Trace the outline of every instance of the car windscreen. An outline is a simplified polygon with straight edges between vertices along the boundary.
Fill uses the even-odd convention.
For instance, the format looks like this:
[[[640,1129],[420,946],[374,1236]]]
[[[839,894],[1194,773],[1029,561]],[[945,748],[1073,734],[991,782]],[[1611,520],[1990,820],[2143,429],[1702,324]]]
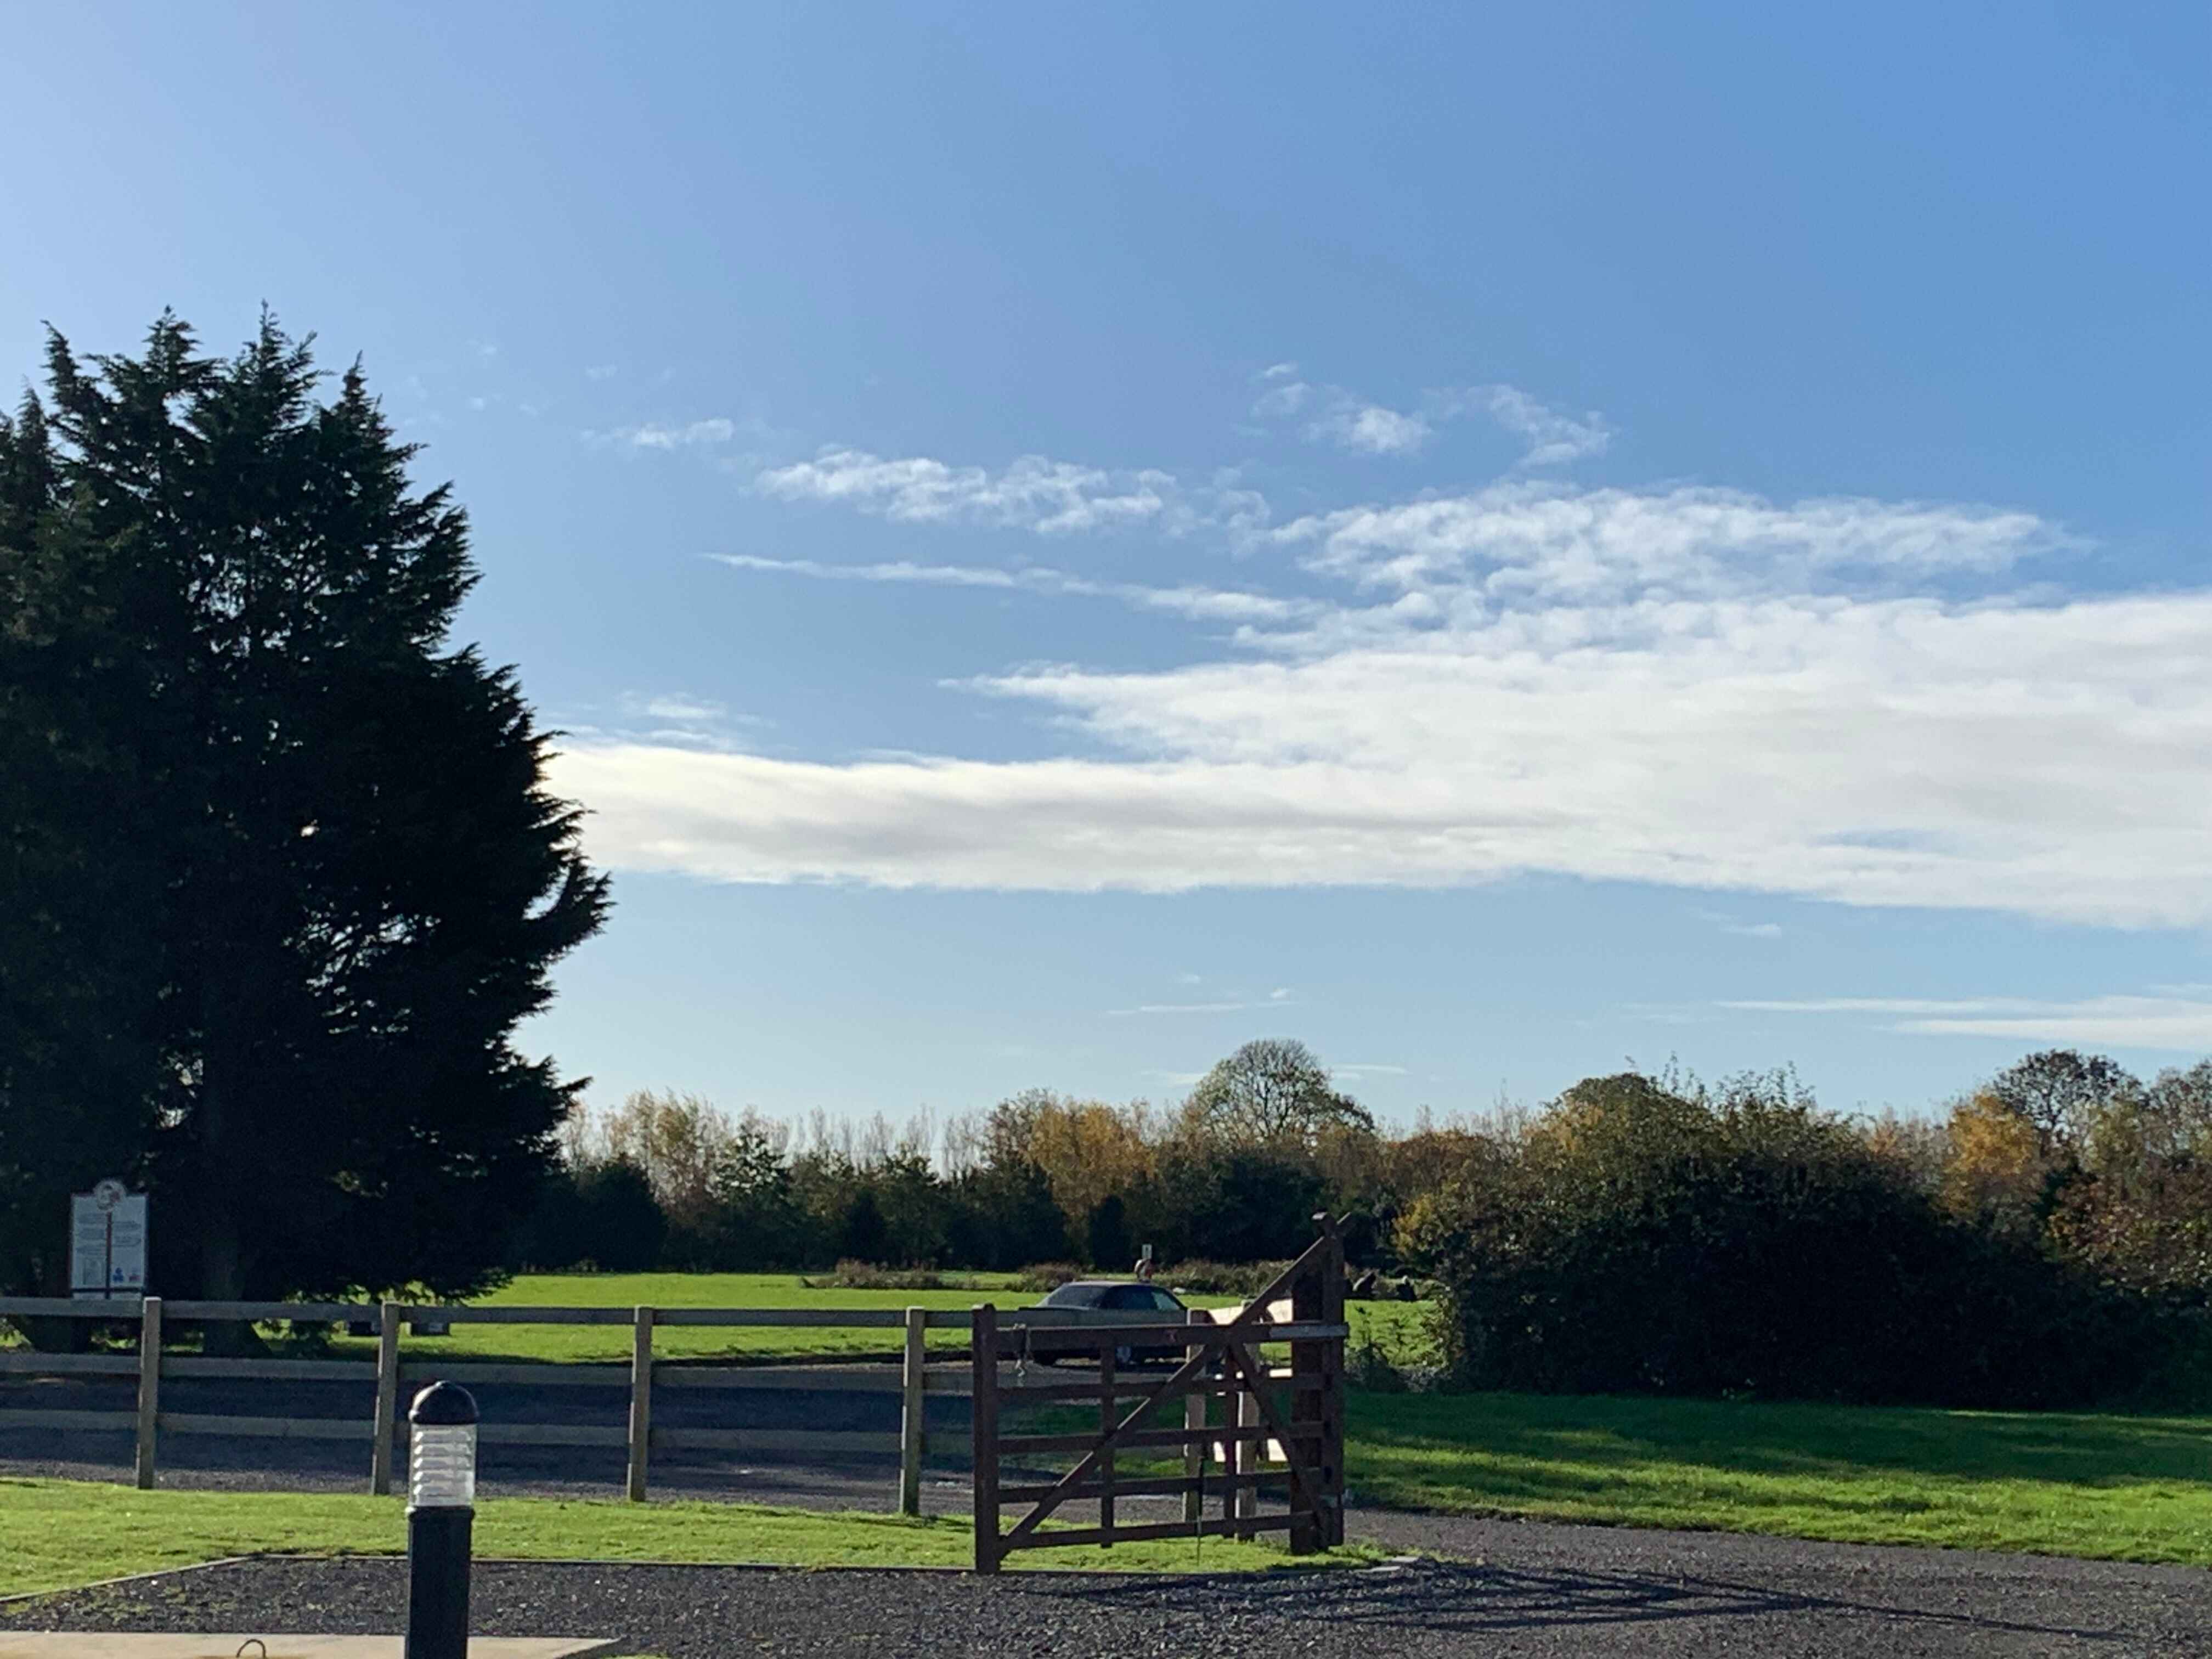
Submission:
[[[1056,1288],[1046,1297],[1043,1305],[1052,1307],[1094,1308],[1101,1305],[1106,1292],[1113,1287],[1094,1284],[1072,1283]]]

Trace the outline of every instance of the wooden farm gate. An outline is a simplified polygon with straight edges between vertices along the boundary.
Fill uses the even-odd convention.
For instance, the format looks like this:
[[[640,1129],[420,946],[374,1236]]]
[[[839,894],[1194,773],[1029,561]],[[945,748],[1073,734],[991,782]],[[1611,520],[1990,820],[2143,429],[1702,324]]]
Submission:
[[[1263,1529],[1286,1528],[1290,1551],[1306,1553],[1342,1543],[1346,1263],[1339,1224],[1322,1214],[1316,1243],[1234,1316],[1192,1310],[1186,1323],[1048,1326],[1000,1318],[993,1306],[977,1307],[972,1325],[975,1570],[993,1573],[1016,1550],[1184,1537],[1252,1537]],[[1001,1418],[1008,1409],[1055,1401],[1097,1409],[1097,1428],[1073,1433],[1001,1433]],[[1118,1498],[1181,1497],[1182,1519],[1124,1523],[1117,1516]],[[1181,1474],[1117,1471],[1121,1454],[1182,1453]],[[1032,1382],[1034,1363],[1048,1358],[1094,1362],[1096,1376]],[[1066,1502],[1096,1502],[1097,1524],[1043,1528],[1044,1522]],[[1074,1455],[1074,1467],[1050,1480],[1024,1474],[1039,1458]],[[1288,1369],[1273,1367],[1261,1352],[1262,1344],[1288,1344]],[[1160,1408],[1182,1401],[1182,1427],[1159,1425]],[[1030,1506],[1002,1532],[1006,1507]],[[1143,1369],[1146,1362],[1173,1366],[1164,1377]]]

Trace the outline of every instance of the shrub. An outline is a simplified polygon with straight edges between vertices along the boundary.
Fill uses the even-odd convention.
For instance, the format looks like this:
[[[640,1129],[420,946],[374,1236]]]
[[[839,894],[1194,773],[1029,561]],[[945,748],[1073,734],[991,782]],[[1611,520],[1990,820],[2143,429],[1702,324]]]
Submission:
[[[859,1260],[841,1260],[830,1274],[801,1278],[800,1284],[808,1288],[842,1288],[874,1290],[939,1290],[966,1287],[974,1282],[931,1269],[888,1268]]]
[[[1844,1124],[1799,1097],[1785,1079],[1749,1079],[1727,1087],[1718,1098],[1679,1093],[1633,1073],[1578,1084],[1521,1134],[1412,1207],[1401,1228],[1406,1249],[1444,1280],[1449,1304],[1441,1334],[1457,1376],[1474,1386],[1547,1392],[1725,1394],[1990,1406],[2077,1403],[2115,1385],[2152,1337],[2136,1309],[2025,1242],[1960,1223]]]
[[[1077,1263],[1064,1261],[1034,1263],[1020,1270],[1019,1288],[1033,1291],[1048,1292],[1061,1285],[1085,1276],[1085,1269]]]
[[[1267,1286],[1288,1264],[1283,1261],[1230,1263],[1202,1259],[1187,1260],[1155,1270],[1154,1280],[1179,1291],[1204,1295],[1231,1295],[1249,1297]]]

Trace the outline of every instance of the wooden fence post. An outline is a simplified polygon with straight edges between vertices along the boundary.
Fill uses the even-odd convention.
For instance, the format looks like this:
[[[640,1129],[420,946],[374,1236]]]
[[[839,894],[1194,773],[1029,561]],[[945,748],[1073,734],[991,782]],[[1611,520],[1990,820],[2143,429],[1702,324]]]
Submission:
[[[380,1304],[373,1429],[371,1489],[373,1495],[384,1496],[392,1492],[399,1374],[399,1337],[404,1310],[398,1302],[386,1298]]]
[[[1099,1425],[1102,1439],[1095,1476],[1102,1488],[1098,1500],[1099,1525],[1103,1534],[1098,1547],[1111,1548],[1115,1522],[1115,1459],[1110,1437],[1119,1419],[1116,1408],[1116,1346],[1110,1338],[1100,1346],[1097,1366],[1099,1386]]]
[[[141,1301],[142,1321],[139,1345],[139,1371],[134,1476],[137,1489],[151,1491],[155,1486],[160,1378],[162,1346],[162,1299],[150,1295]]]
[[[921,1516],[921,1491],[925,1439],[924,1427],[927,1310],[917,1306],[906,1309],[902,1398],[901,1462],[896,1512],[905,1516]]]
[[[1240,1479],[1255,1474],[1260,1460],[1261,1444],[1255,1437],[1242,1436],[1231,1441],[1231,1471]],[[1241,1430],[1257,1429],[1262,1421],[1258,1401],[1253,1386],[1239,1389],[1235,1395],[1234,1425]],[[1259,1502],[1256,1483],[1233,1486],[1233,1514],[1242,1522],[1257,1516]],[[1232,1534],[1246,1542],[1256,1538],[1256,1528],[1246,1525],[1238,1527]]]
[[[1201,1484],[1206,1459],[1206,1444],[1202,1439],[1193,1438],[1185,1449],[1184,1474],[1193,1484],[1183,1498],[1182,1519],[1194,1526],[1203,1519],[1203,1494]],[[1194,1382],[1194,1391],[1184,1396],[1184,1427],[1190,1431],[1201,1431],[1208,1425],[1208,1396],[1199,1388],[1206,1380],[1202,1372]],[[1189,1310],[1187,1322],[1194,1325],[1211,1325],[1211,1316],[1202,1309]],[[1196,1357],[1202,1350],[1197,1344],[1186,1350],[1186,1358]]]
[[[980,1574],[997,1573],[1000,1565],[998,1342],[997,1311],[994,1304],[975,1307],[971,1328],[972,1447],[974,1509],[974,1570]]]
[[[627,1498],[635,1504],[647,1499],[653,1381],[654,1309],[641,1304],[635,1309],[633,1351],[628,1441]]]

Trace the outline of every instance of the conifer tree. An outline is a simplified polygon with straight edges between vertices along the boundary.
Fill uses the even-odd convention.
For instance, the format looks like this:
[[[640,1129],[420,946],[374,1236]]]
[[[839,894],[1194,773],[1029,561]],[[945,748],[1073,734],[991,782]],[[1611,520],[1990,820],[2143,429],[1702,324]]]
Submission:
[[[75,1137],[100,1174],[127,1169],[155,1192],[155,1273],[165,1289],[222,1299],[420,1286],[453,1294],[485,1283],[551,1162],[555,1133],[577,1086],[514,1047],[514,1026],[549,1001],[550,966],[602,925],[609,891],[579,850],[580,810],[543,787],[548,747],[514,676],[448,638],[456,610],[475,581],[465,515],[443,487],[421,490],[357,364],[325,402],[310,349],[265,316],[254,339],[228,362],[203,356],[185,325],[165,314],[137,356],[80,358],[58,335],[49,340],[47,398],[0,429],[0,763],[7,771],[0,934],[0,1183],[16,1252],[0,1279],[23,1276],[22,1238],[59,1231],[71,1170],[36,1150]]]

